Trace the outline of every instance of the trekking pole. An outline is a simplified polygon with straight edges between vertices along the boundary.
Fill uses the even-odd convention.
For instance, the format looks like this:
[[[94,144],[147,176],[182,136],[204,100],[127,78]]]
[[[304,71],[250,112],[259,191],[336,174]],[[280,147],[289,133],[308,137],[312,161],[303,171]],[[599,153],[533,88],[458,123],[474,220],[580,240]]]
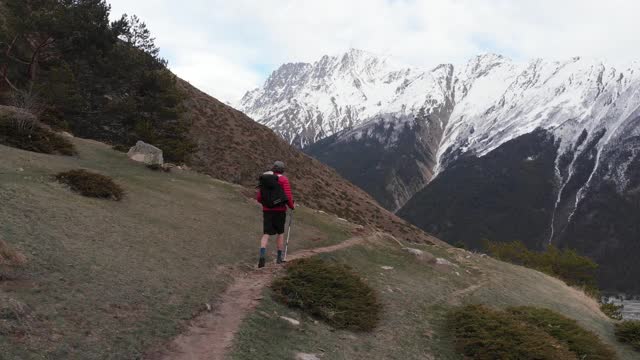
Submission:
[[[286,245],[285,243],[284,259],[282,260],[286,261],[287,255],[288,247],[290,236],[293,219],[293,211],[290,211],[290,215],[289,213],[290,218],[287,232]]]

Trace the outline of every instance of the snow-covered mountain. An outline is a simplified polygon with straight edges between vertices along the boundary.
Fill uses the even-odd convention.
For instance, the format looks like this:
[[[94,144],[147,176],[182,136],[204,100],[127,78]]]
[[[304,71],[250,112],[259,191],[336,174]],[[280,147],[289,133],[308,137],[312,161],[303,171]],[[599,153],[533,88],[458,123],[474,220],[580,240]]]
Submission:
[[[295,146],[303,147],[339,132],[362,124],[367,120],[381,113],[399,113],[416,112],[428,102],[443,102],[448,95],[445,81],[450,78],[450,66],[445,66],[439,70],[429,71],[399,65],[390,59],[359,50],[353,49],[340,56],[325,56],[313,64],[301,63],[286,64],[275,70],[262,87],[249,92],[242,98],[238,108],[259,122],[273,129]]]
[[[602,130],[607,133],[597,144],[599,155],[625,133],[618,131],[634,125],[633,116],[639,105],[640,65],[636,63],[620,70],[597,61],[574,58],[561,61],[547,61],[540,59],[519,63],[498,55],[488,54],[476,57],[460,68],[449,65],[441,65],[431,70],[423,70],[399,65],[388,58],[353,49],[340,56],[326,56],[312,64],[286,64],[272,74],[263,87],[247,93],[241,101],[241,109],[253,118],[273,129],[291,143],[299,147],[306,147],[334,134],[339,134],[332,142],[339,143],[352,142],[373,134],[372,129],[385,129],[376,135],[386,148],[393,150],[403,130],[415,127],[416,117],[422,116],[423,120],[437,113],[438,123],[427,123],[420,139],[432,135],[427,149],[436,153],[434,167],[420,164],[423,181],[409,190],[390,190],[401,195],[382,203],[393,209],[400,207],[436,173],[443,169],[460,154],[470,153],[482,156],[508,141],[538,128],[549,129],[560,143],[562,153],[569,151],[585,130],[590,137]],[[619,168],[615,174],[621,186],[626,182]]]
[[[451,241],[463,241],[477,247],[482,237],[504,241],[520,239],[535,249],[547,244],[568,244],[608,264],[602,275],[617,288],[625,288],[634,276],[640,276],[640,266],[626,262],[629,252],[640,256],[640,151],[640,62],[621,67],[579,57],[557,61],[538,59],[520,63],[495,54],[477,56],[461,66],[447,64],[431,69],[419,69],[400,65],[388,58],[356,50],[338,56],[326,56],[312,64],[288,64],[275,71],[262,88],[251,91],[242,99],[241,109],[258,121],[272,128],[290,142],[335,168],[346,177],[370,193],[384,205],[420,226]]]

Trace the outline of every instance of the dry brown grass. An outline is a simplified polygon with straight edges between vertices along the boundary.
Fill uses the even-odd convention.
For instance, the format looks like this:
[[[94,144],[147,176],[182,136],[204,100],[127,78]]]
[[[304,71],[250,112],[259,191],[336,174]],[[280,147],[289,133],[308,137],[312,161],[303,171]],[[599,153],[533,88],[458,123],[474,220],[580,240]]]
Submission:
[[[0,266],[11,267],[16,267],[23,266],[27,261],[26,256],[11,247],[4,241],[0,238]]]

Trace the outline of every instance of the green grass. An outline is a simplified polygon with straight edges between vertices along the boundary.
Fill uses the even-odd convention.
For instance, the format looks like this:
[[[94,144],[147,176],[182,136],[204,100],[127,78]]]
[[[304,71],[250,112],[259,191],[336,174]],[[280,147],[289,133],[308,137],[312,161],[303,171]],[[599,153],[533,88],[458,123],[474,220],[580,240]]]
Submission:
[[[559,249],[552,245],[548,246],[544,251],[540,252],[527,249],[524,243],[517,241],[508,243],[487,241],[485,245],[489,254],[494,257],[500,260],[520,265],[543,272],[563,280],[569,285],[582,287],[595,298],[599,298],[599,290],[597,289],[596,272],[598,265],[592,260],[587,257],[579,255],[577,252],[571,249]]]
[[[348,266],[328,262],[315,258],[296,260],[288,265],[286,275],[275,280],[272,286],[276,299],[290,307],[299,308],[313,316],[322,319],[335,328],[359,331],[370,331],[377,325],[381,308],[374,291],[354,272]]]
[[[601,303],[600,306],[601,311],[610,318],[616,320],[622,320],[623,318],[622,311],[624,307],[623,305],[617,305],[613,303]]]
[[[516,360],[578,360],[577,356],[569,350],[567,346],[559,341],[542,329],[527,322],[522,321],[506,312],[494,310],[488,307],[480,305],[469,305],[458,309],[453,310],[449,316],[448,322],[455,339],[457,350],[466,357],[478,360],[491,360],[495,359]]]
[[[32,316],[21,326],[30,332],[0,335],[0,354],[9,359],[132,359],[161,344],[182,331],[185,322],[203,309],[205,303],[214,303],[233,275],[255,266],[262,227],[261,208],[241,194],[241,188],[196,173],[176,171],[169,174],[154,172],[105,145],[73,138],[79,156],[67,157],[34,153],[0,146],[0,236],[14,249],[25,255],[28,261],[15,280],[0,281],[0,296],[6,295],[32,309]],[[289,251],[335,244],[350,236],[351,226],[301,206],[297,211]],[[127,190],[127,195],[119,203],[70,194],[67,188],[53,179],[53,175],[76,167],[107,175]],[[275,250],[273,241],[269,246],[269,260]]]
[[[56,175],[56,179],[60,182],[68,185],[70,189],[84,196],[102,199],[109,199],[119,201],[123,198],[125,193],[124,190],[109,177],[104,175],[95,173],[81,169],[77,170],[72,170],[59,173]]]
[[[530,269],[501,262],[491,258],[459,249],[449,249],[424,245],[410,245],[457,264],[458,267],[438,266],[401,250],[392,240],[373,240],[360,246],[317,256],[326,261],[347,264],[375,290],[383,307],[378,325],[373,331],[365,333],[337,330],[299,310],[292,309],[273,299],[273,290],[268,289],[258,309],[244,322],[234,344],[231,359],[255,359],[258,353],[261,359],[293,358],[296,352],[319,354],[326,359],[445,359],[462,360],[463,358],[456,350],[454,338],[447,326],[448,315],[452,308],[472,304],[482,304],[498,309],[521,306],[533,306],[546,308],[575,320],[583,328],[596,334],[616,351],[619,359],[629,360],[637,358],[632,350],[617,343],[614,334],[614,322],[601,313],[596,301],[578,290],[570,288],[560,280]],[[299,319],[302,325],[294,327],[279,319],[280,315]],[[381,267],[389,266],[394,268],[387,271]]]
[[[615,333],[619,341],[623,343],[631,345],[636,351],[640,352],[640,321],[624,321],[616,324]]]

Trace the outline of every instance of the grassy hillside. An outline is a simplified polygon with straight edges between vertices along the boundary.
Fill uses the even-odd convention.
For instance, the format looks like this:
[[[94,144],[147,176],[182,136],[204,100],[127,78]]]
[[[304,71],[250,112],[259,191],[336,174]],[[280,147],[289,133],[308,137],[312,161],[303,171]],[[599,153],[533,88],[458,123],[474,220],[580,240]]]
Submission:
[[[241,188],[198,174],[175,170],[171,173],[155,172],[100,143],[73,139],[79,154],[76,158],[38,154],[0,146],[0,238],[27,257],[25,269],[0,274],[0,359],[132,359],[179,333],[184,321],[203,309],[205,303],[215,304],[217,297],[230,279],[230,274],[237,274],[255,265],[261,228],[260,208],[241,194]],[[303,208],[297,211],[291,250],[334,243],[348,238],[350,230],[346,223]],[[57,172],[80,168],[110,176],[126,190],[125,198],[119,202],[86,198],[71,192],[52,178]],[[17,308],[21,309],[17,315],[6,309]]]
[[[613,331],[613,322],[599,312],[598,305],[593,299],[555,279],[541,273],[454,248],[449,249],[430,246],[420,246],[421,249],[448,260],[457,266],[433,265],[400,249],[397,243],[381,237],[362,246],[320,256],[325,259],[351,265],[377,291],[383,304],[383,314],[379,326],[372,333],[357,333],[332,329],[326,325],[274,301],[268,289],[259,308],[243,325],[234,347],[232,359],[292,359],[298,354],[315,354],[322,359],[462,359],[455,351],[451,336],[446,328],[446,314],[453,306],[478,303],[500,308],[524,305],[548,308],[575,319],[585,328],[594,332],[618,351],[620,359],[638,359],[631,349],[616,343]],[[299,320],[302,324],[297,327],[281,320],[279,315]]]
[[[0,273],[0,353],[6,358],[32,359],[51,358],[78,359],[97,358],[130,359],[162,346],[185,328],[186,321],[216,302],[231,279],[254,266],[257,238],[260,233],[260,208],[243,195],[244,188],[190,172],[156,173],[99,143],[73,138],[79,156],[67,157],[38,154],[0,146],[0,218],[0,238],[27,258],[24,269]],[[414,245],[439,258],[447,259],[457,265],[436,265],[401,250],[387,235],[379,235],[365,244],[319,257],[352,266],[378,294],[383,306],[380,324],[373,333],[338,332],[274,301],[268,289],[257,310],[248,317],[236,338],[232,358],[246,359],[292,358],[296,352],[324,354],[327,359],[439,358],[458,359],[445,326],[445,313],[455,305],[478,302],[494,306],[529,305],[549,308],[573,318],[618,348],[621,359],[633,359],[630,350],[614,343],[612,322],[599,312],[597,304],[583,294],[544,274],[455,249],[429,245]],[[336,244],[350,236],[353,225],[302,207],[297,213],[292,250]],[[86,198],[71,192],[52,178],[55,173],[80,168],[110,176],[127,191],[121,202]],[[280,319],[279,314],[301,320],[301,326],[295,328]]]

